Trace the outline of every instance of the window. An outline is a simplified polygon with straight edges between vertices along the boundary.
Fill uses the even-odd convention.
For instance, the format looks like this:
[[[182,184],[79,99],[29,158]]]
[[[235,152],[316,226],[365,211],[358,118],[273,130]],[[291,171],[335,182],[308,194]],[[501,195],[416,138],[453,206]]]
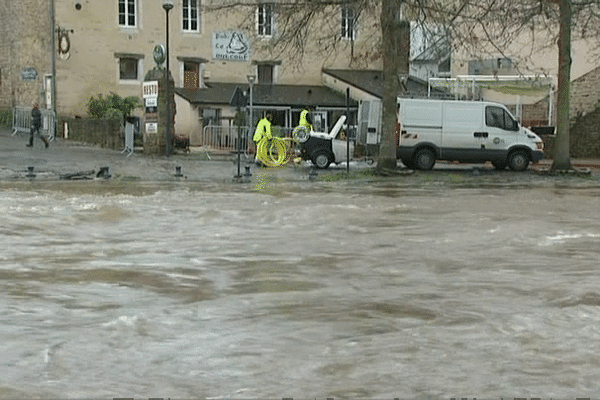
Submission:
[[[258,83],[261,84],[273,84],[274,82],[274,66],[270,64],[259,64],[258,66],[257,64],[258,79]]]
[[[119,0],[119,25],[123,27],[136,27],[136,0]]]
[[[355,25],[356,19],[355,14],[353,9],[347,6],[343,6],[341,10],[341,37],[345,39],[351,40],[355,40]]]
[[[199,32],[199,0],[183,0],[182,10],[183,14],[183,30],[190,32]]]
[[[486,109],[486,125],[492,127],[496,127],[505,130],[513,131],[518,129],[517,123],[513,119],[507,111],[499,107],[488,106]]]
[[[257,33],[259,36],[268,37],[272,36],[273,22],[273,5],[269,3],[259,5],[257,9]]]
[[[207,108],[209,107],[202,109],[202,115],[204,122],[204,126],[208,126],[209,125],[213,126],[217,126],[221,125],[221,109],[217,108]]]
[[[138,80],[139,62],[139,58],[127,57],[120,57],[119,60],[119,80]]]
[[[198,89],[200,84],[199,77],[200,64],[196,62],[186,61],[183,62],[184,78],[184,89],[191,91],[194,91]]]

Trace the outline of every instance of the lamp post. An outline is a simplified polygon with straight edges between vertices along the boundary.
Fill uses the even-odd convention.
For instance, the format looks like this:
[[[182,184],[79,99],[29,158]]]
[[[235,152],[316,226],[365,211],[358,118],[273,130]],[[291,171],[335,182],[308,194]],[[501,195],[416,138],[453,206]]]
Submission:
[[[250,115],[249,120],[249,129],[248,140],[250,141],[252,138],[252,129],[254,125],[253,124],[253,87],[255,79],[255,75],[247,75],[247,79],[249,83],[249,111]]]
[[[165,135],[166,145],[166,155],[168,158],[171,154],[171,114],[172,108],[171,104],[170,83],[170,71],[169,48],[169,12],[174,6],[172,0],[163,0],[162,6],[165,11],[166,23],[166,108],[167,106],[166,115],[166,131]]]

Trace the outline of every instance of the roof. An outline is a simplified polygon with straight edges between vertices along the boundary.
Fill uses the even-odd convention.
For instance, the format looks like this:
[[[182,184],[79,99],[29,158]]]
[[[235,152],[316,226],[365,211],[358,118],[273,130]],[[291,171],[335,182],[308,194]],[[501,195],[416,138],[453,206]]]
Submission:
[[[324,86],[310,85],[275,85],[255,84],[253,87],[253,105],[258,106],[267,106],[271,107],[284,105],[302,107],[308,106],[329,107],[345,107],[347,102],[344,95]],[[242,90],[247,92],[249,89],[249,85],[245,83],[232,83],[208,82],[205,87],[192,92],[182,88],[175,88],[176,93],[193,104],[225,104],[229,105],[233,95],[238,87]],[[356,106],[357,102],[351,101],[351,106]]]
[[[381,99],[383,97],[385,85],[383,71],[379,70],[348,70],[324,69],[323,72],[335,78],[345,82]],[[411,95],[418,96],[427,95],[428,91],[428,85],[425,81],[413,76],[408,76],[406,83],[407,87],[407,91],[406,95]],[[444,91],[432,87],[431,91],[437,93],[444,93]]]

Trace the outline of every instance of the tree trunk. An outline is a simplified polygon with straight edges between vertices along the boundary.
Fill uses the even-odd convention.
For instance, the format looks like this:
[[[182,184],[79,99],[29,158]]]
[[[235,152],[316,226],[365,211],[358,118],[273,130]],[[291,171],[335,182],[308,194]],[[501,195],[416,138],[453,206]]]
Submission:
[[[552,171],[563,170],[571,170],[569,130],[570,128],[570,79],[571,57],[571,21],[572,17],[571,4],[571,0],[560,0],[560,33],[558,45],[559,49],[558,93],[557,106],[557,132],[554,153],[553,157],[554,159],[551,169]]]
[[[385,86],[382,105],[382,130],[377,168],[377,172],[385,175],[386,171],[395,170],[397,165],[396,154],[395,130],[397,122],[397,96],[400,88],[399,73],[408,74],[408,51],[400,51],[406,49],[409,43],[402,43],[402,38],[408,36],[401,34],[408,24],[402,22],[399,18],[399,13],[402,0],[382,0],[381,17],[383,63],[383,71]]]

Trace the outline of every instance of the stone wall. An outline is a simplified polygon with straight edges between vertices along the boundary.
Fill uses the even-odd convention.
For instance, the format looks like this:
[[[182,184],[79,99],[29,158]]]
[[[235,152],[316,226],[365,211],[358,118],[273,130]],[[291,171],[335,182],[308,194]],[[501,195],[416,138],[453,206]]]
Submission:
[[[59,123],[58,136],[65,137],[65,124],[67,125],[68,133],[67,139],[97,145],[103,148],[118,150],[124,149],[124,130],[121,121],[117,120],[112,120],[85,118],[60,118]]]
[[[45,107],[43,94],[44,86],[44,74],[51,74],[51,28],[49,3],[45,0],[24,0],[14,1],[0,1],[0,108],[11,108],[18,105],[25,106],[31,106],[32,101],[40,101],[41,106]],[[38,72],[37,80],[27,81],[22,80],[21,71],[26,67],[33,68]]]
[[[600,68],[596,68],[572,82],[570,94],[570,156],[574,158],[600,158]],[[524,107],[523,114],[523,126],[531,126],[547,125],[548,112],[548,97],[533,105]],[[553,155],[554,137],[548,136],[543,138],[546,144],[546,153],[550,159]],[[553,116],[554,126],[556,123],[556,94],[555,92]]]
[[[596,108],[593,112],[589,112],[584,115],[577,116],[572,123],[570,130],[570,153],[573,158],[600,158],[600,108]]]

